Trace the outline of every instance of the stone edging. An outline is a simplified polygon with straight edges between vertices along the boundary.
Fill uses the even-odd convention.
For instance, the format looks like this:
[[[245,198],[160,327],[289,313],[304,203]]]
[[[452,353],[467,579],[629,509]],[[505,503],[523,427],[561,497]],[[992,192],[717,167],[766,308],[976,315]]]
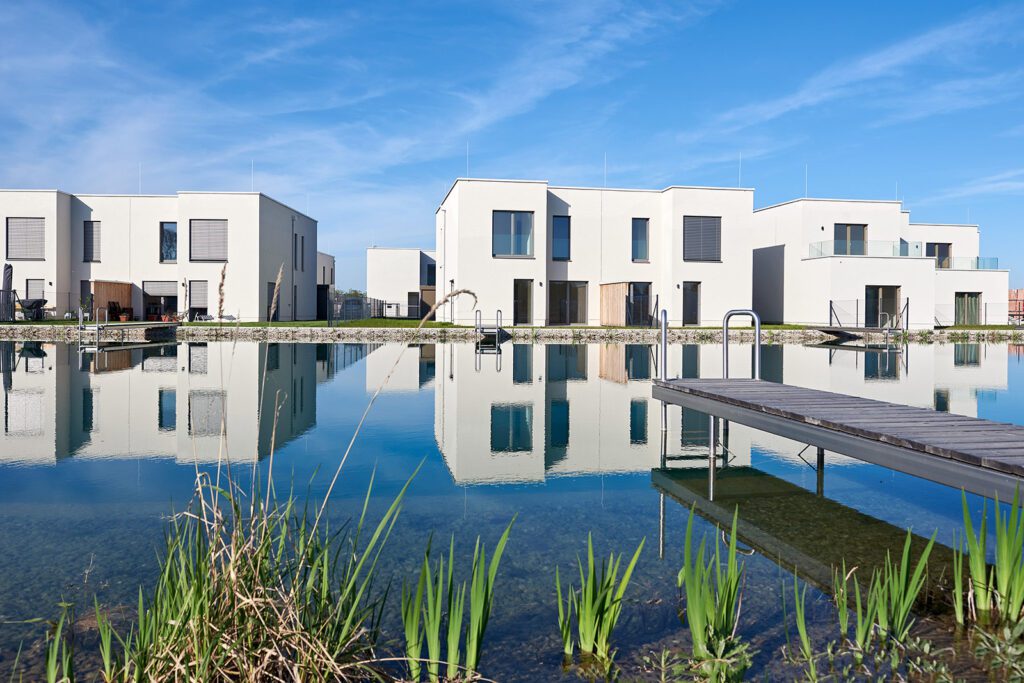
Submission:
[[[219,340],[297,342],[376,342],[430,343],[435,342],[473,342],[479,338],[473,328],[401,328],[239,327],[227,325],[223,327],[208,326],[178,327],[174,338],[180,341],[214,341]],[[513,341],[533,343],[655,343],[660,339],[658,330],[649,328],[609,329],[581,328],[509,328]],[[938,343],[993,342],[1024,343],[1024,331],[965,330],[959,331],[913,332],[907,335],[896,335],[890,339],[895,342]],[[20,325],[0,325],[0,339],[21,341],[78,342],[78,328],[70,325]],[[792,343],[821,343],[834,339],[829,335],[810,330],[766,330],[763,334],[763,341],[769,344]],[[144,330],[136,328],[123,330],[108,327],[101,335],[101,341],[128,343],[172,338],[167,331],[159,330],[147,338]],[[676,329],[668,331],[671,343],[721,343],[721,331],[709,329]],[[738,342],[750,342],[754,336],[750,328],[732,331],[729,338]],[[866,342],[883,342],[883,334],[867,335]],[[90,331],[84,338],[92,341],[94,337]]]

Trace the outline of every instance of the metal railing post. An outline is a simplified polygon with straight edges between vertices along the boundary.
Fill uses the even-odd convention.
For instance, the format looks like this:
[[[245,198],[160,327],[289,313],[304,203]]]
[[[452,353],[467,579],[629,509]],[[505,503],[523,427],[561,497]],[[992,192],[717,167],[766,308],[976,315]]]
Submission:
[[[667,339],[668,331],[668,324],[667,311],[663,309],[660,316],[660,325],[661,329],[660,338],[660,355],[661,369],[660,374],[662,380],[668,380],[668,375],[667,361],[668,355],[668,343]]]
[[[723,319],[722,337],[723,351],[723,379],[729,379],[729,348],[728,344],[729,324],[730,319],[736,315],[748,315],[753,319],[755,329],[753,379],[761,380],[761,321],[759,315],[753,309],[734,309],[727,312]]]

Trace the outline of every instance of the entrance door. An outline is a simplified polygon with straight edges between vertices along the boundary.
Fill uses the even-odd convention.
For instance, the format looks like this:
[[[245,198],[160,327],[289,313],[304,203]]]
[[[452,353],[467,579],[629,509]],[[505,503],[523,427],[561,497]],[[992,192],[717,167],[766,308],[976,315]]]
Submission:
[[[513,283],[513,325],[529,325],[532,321],[532,288],[533,280],[525,279],[515,279]]]
[[[977,325],[981,324],[981,293],[959,292],[955,292],[955,314],[954,325]]]
[[[900,303],[900,286],[874,286],[868,285],[865,289],[865,318],[864,323],[865,327],[889,327],[897,325]]]
[[[683,304],[682,324],[686,325],[698,325],[700,321],[700,282],[682,282]]]

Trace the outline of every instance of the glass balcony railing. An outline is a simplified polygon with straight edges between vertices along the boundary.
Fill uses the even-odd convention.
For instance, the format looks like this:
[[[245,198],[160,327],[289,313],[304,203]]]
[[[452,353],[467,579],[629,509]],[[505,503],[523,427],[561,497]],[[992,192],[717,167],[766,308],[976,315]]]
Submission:
[[[809,257],[846,256],[903,257],[926,257],[923,242],[893,241],[857,241],[827,240],[809,244]],[[956,270],[999,270],[999,261],[997,257],[944,257],[936,259],[936,268]]]
[[[809,254],[811,258],[827,256],[866,256],[889,257],[920,257],[924,255],[923,242],[867,240],[863,241],[827,240],[810,244]]]
[[[937,267],[940,269],[965,270],[999,270],[999,261],[997,257],[948,257],[937,261]]]

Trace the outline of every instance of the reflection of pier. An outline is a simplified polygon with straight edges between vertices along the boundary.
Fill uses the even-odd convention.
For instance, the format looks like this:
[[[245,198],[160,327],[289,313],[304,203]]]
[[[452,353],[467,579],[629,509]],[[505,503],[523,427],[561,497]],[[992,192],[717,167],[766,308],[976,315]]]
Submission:
[[[730,528],[735,508],[739,509],[738,536],[741,541],[777,563],[787,571],[797,569],[802,577],[810,580],[821,588],[831,590],[833,569],[841,567],[844,559],[849,570],[856,566],[860,577],[869,577],[874,569],[882,566],[888,550],[897,558],[906,539],[907,531],[752,467],[725,467],[715,471],[713,500],[709,498],[709,470],[660,468],[651,471],[652,485],[664,496],[670,497],[686,508],[694,508],[699,515],[725,529]],[[943,568],[951,567],[952,551],[945,546],[935,545],[928,564],[935,570],[932,576],[941,576]],[[912,538],[912,556],[918,556],[927,544],[927,539],[915,534]],[[665,536],[663,514],[661,536]]]

